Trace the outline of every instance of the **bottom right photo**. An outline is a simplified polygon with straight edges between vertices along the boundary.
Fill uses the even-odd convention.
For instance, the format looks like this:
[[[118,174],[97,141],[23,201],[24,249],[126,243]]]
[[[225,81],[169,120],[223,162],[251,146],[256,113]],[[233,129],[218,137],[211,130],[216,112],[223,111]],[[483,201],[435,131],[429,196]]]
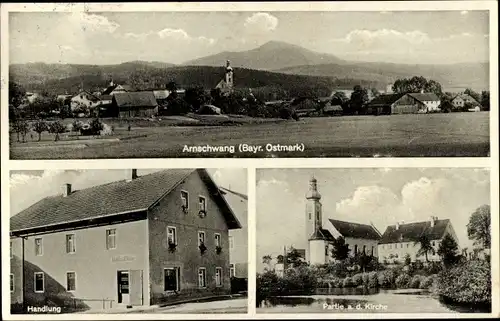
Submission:
[[[256,175],[257,272],[256,283],[257,313],[491,313],[491,275],[490,250],[491,244],[490,171],[486,168],[286,168],[282,169],[258,169]]]

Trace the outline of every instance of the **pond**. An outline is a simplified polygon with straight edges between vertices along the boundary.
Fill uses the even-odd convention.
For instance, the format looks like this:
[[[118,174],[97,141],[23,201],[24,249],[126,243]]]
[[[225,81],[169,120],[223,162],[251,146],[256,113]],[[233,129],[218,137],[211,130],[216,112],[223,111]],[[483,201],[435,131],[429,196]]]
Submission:
[[[300,295],[273,297],[261,301],[257,311],[259,313],[378,313],[487,313],[492,312],[487,308],[475,305],[466,307],[444,303],[427,291],[423,290],[387,290],[356,288],[333,288],[331,289],[319,289],[315,295]]]

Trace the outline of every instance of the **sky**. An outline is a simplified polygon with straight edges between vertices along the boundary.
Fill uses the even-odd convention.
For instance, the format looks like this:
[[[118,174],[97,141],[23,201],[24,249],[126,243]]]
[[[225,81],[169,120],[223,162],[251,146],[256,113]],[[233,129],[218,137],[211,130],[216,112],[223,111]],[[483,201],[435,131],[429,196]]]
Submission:
[[[258,269],[264,267],[261,258],[265,255],[270,255],[274,258],[283,252],[283,246],[305,249],[307,244],[305,228],[306,213],[305,208],[306,201],[305,196],[309,189],[309,180],[313,176],[317,179],[318,190],[322,196],[323,224],[325,227],[329,218],[364,224],[372,223],[383,234],[387,226],[403,221],[407,223],[428,220],[430,216],[436,216],[440,219],[450,219],[459,240],[459,247],[472,247],[472,241],[468,240],[466,226],[470,216],[479,206],[490,203],[490,171],[482,168],[429,168],[425,169],[413,168],[364,168],[362,169],[262,169],[257,171],[256,203],[257,247],[257,257]]]
[[[327,12],[238,12],[76,12],[72,13],[58,12],[15,12],[9,14],[10,42],[10,63],[40,62],[53,63],[111,64],[135,60],[158,61],[178,64],[193,59],[225,51],[242,51],[255,48],[271,40],[277,40],[299,45],[311,50],[333,54],[343,59],[355,61],[378,61],[415,64],[430,64],[489,61],[489,19],[487,11],[437,11]]]
[[[52,196],[62,193],[62,186],[67,183],[72,184],[73,189],[81,189],[125,179],[129,177],[130,170],[116,169],[111,170],[66,170],[10,171],[10,216],[14,215],[42,199],[48,196]],[[229,188],[239,193],[247,194],[247,173],[246,169],[236,169],[227,168],[223,169],[207,169],[211,176],[219,186]],[[157,171],[162,169],[138,169],[138,176],[143,175]]]

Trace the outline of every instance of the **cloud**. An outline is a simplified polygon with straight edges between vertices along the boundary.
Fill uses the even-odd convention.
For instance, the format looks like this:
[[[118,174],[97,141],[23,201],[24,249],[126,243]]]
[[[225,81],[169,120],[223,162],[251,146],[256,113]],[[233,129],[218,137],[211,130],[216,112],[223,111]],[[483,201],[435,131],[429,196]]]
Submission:
[[[138,33],[128,32],[123,35],[124,38],[140,40],[145,40],[149,37],[157,37],[165,41],[172,41],[183,42],[192,44],[205,45],[213,45],[216,41],[215,39],[202,36],[197,37],[189,35],[185,30],[181,29],[164,28],[164,29],[157,31],[153,31],[142,33]]]
[[[339,40],[349,43],[361,46],[362,47],[375,47],[386,46],[390,44],[396,45],[399,43],[422,44],[430,41],[429,36],[425,33],[418,30],[403,32],[392,29],[382,29],[376,30],[358,29],[350,31],[344,38]]]
[[[270,14],[266,13],[259,12],[252,15],[245,20],[244,26],[249,32],[254,33],[266,33],[274,31],[278,25],[278,18]]]
[[[112,33],[116,31],[120,26],[118,23],[111,21],[106,17],[101,15],[84,13],[78,13],[76,12],[71,14],[70,18],[70,22],[71,22],[75,25],[79,26],[83,31],[100,32],[105,32]]]

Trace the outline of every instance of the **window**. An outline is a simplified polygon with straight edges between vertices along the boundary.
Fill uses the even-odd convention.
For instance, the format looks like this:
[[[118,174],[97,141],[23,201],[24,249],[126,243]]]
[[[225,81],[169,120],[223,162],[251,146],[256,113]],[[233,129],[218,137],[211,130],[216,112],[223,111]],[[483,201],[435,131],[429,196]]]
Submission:
[[[316,212],[316,220],[319,221],[320,219],[320,213],[318,212]]]
[[[75,291],[76,289],[76,273],[74,272],[67,272],[67,280],[66,278],[67,283],[66,290],[69,291]]]
[[[165,268],[164,271],[164,291],[179,291],[180,289],[180,268],[176,267],[172,268]]]
[[[325,248],[325,256],[328,256],[328,245],[326,245]]]
[[[234,241],[233,236],[229,236],[229,248],[232,249],[234,248]]]
[[[374,246],[372,246],[371,249],[371,256],[375,255],[374,254]]]
[[[66,237],[66,253],[75,253],[75,235],[73,234],[67,234]]]
[[[230,264],[230,278],[236,277],[235,276],[235,266],[234,264]]]
[[[356,244],[354,247],[354,254],[356,255],[358,252],[358,247]]]
[[[389,249],[392,249],[392,245],[390,244],[388,245]]]
[[[215,246],[217,247],[221,247],[221,235],[217,233],[215,235]]]
[[[14,242],[10,241],[10,258],[13,258],[13,243]]]
[[[407,242],[406,247],[409,248],[409,243],[408,244]]]
[[[216,285],[218,287],[222,286],[222,268],[220,267],[216,267],[215,271],[215,275]]]
[[[308,213],[309,219],[310,221],[312,218],[312,213],[310,212]]]
[[[206,198],[202,196],[199,196],[199,210],[205,212],[206,212]]]
[[[168,226],[167,229],[167,234],[168,244],[172,244],[172,243],[177,245],[177,239],[176,228],[171,226]]]
[[[432,241],[432,245],[434,248],[435,244],[435,241]]]
[[[107,229],[106,232],[106,247],[108,250],[117,248],[116,247],[116,229]]]
[[[199,231],[198,234],[198,246],[202,245],[200,244],[205,244],[205,232],[201,231]]]
[[[35,255],[38,256],[42,256],[43,254],[43,245],[42,238],[35,238],[34,242],[35,244]]]
[[[10,276],[10,291],[11,293],[15,291],[15,285],[14,278],[14,274],[11,273]]]
[[[366,245],[363,245],[363,254],[366,254]]]
[[[34,291],[37,293],[43,293],[44,291],[44,273],[42,272],[35,272],[34,275]]]
[[[206,286],[206,269],[204,268],[199,268],[198,271],[198,286],[201,288],[205,288]]]
[[[184,191],[181,191],[181,193],[182,207],[187,210],[188,208],[189,210],[189,196],[188,192]]]

